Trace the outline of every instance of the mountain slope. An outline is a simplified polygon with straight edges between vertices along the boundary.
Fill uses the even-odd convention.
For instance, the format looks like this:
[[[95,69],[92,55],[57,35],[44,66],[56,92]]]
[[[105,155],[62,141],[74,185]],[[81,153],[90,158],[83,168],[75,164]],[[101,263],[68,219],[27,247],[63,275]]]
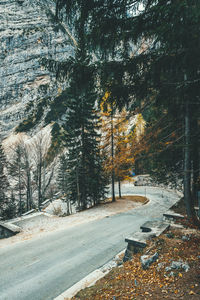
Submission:
[[[25,109],[28,103],[35,102],[44,97],[56,95],[58,87],[55,81],[55,74],[53,74],[41,66],[41,58],[53,58],[57,60],[63,60],[70,55],[73,55],[74,46],[73,41],[69,36],[67,31],[62,25],[58,26],[53,20],[55,9],[55,5],[53,1],[49,0],[44,1],[28,0],[4,0],[0,2],[0,41],[1,45],[0,58],[0,129],[1,135],[6,136],[19,122],[25,116]]]

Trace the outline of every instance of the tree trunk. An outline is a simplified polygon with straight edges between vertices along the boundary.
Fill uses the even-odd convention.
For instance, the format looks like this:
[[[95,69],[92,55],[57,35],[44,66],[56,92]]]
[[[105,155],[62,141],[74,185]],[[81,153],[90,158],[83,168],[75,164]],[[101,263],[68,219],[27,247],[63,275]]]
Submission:
[[[80,210],[80,193],[79,184],[78,171],[76,167],[76,177],[77,191],[77,199],[78,207]]]
[[[31,180],[30,182],[30,201],[29,206],[30,204],[30,209],[34,208],[33,207],[33,200],[32,191]]]
[[[198,205],[197,192],[198,194],[199,185],[198,180],[200,175],[199,168],[199,158],[198,139],[198,124],[197,119],[195,116],[194,119],[192,122],[192,131],[194,134],[194,135],[192,143],[192,154],[193,172],[192,190],[192,194],[194,201],[195,204]]]
[[[65,201],[67,204],[67,215],[70,215],[70,205],[67,193],[66,192]]]
[[[40,161],[38,168],[38,208],[40,211],[41,207],[40,208],[41,204],[42,198],[41,192],[42,186],[42,178],[41,180],[42,174],[41,175],[42,171],[42,166]]]
[[[29,193],[27,188],[26,195],[26,210],[28,213],[29,209]]]
[[[21,178],[21,170],[20,165],[18,169],[19,175],[19,179],[18,177],[19,183],[18,181],[19,195],[19,207],[20,217],[22,214],[22,193]]]
[[[120,180],[118,180],[118,184],[119,192],[119,198],[122,198],[121,193],[121,184]]]
[[[85,182],[85,173],[86,167],[85,148],[85,129],[84,120],[82,126],[81,131],[82,149],[82,156],[81,161],[82,165],[81,176],[81,192],[80,196],[81,200],[81,204],[84,210],[85,209],[87,208],[87,200],[86,202],[87,196]],[[82,100],[82,112],[83,110],[83,105],[84,105]]]
[[[114,187],[115,179],[114,163],[114,139],[113,124],[113,109],[112,107],[111,116],[111,151],[112,167],[112,202],[115,202],[116,201],[115,196],[115,185]]]
[[[72,210],[71,203],[70,199],[68,199],[69,207],[69,214],[72,214]]]
[[[27,194],[26,192],[27,196],[27,212],[30,208],[31,209],[32,204],[32,200],[31,185],[31,175],[28,169],[27,174]]]
[[[185,142],[184,161],[184,198],[186,209],[187,214],[188,218],[191,218],[193,214],[192,213],[192,206],[191,187],[191,156],[190,151],[191,153],[190,146],[190,139],[191,135],[190,128],[190,118],[189,105],[188,100],[186,100],[185,115]]]

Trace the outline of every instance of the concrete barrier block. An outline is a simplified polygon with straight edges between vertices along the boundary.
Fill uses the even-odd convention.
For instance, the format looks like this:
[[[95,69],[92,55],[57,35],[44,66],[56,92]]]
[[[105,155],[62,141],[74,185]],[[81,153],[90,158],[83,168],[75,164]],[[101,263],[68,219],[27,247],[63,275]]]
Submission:
[[[0,222],[0,239],[5,238],[7,238],[17,234],[17,233],[21,232],[21,228],[13,224],[8,223]]]

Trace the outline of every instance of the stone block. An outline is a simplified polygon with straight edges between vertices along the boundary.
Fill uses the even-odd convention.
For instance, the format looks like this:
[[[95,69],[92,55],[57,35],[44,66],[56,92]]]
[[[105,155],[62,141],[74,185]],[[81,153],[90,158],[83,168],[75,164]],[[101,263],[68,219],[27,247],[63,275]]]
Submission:
[[[170,219],[174,219],[172,220],[177,219],[184,219],[184,216],[180,214],[173,212],[175,211],[168,210],[167,212],[163,214],[164,217],[168,219],[169,218]]]
[[[141,256],[140,260],[142,265],[142,267],[144,270],[148,269],[151,264],[157,260],[159,256],[157,252],[155,254],[151,256],[149,255],[145,255]]]
[[[15,225],[8,223],[6,223],[0,222],[0,239],[7,238],[12,236],[15,235],[21,231],[21,228]]]
[[[142,230],[142,232],[151,232],[155,234],[157,236],[158,236],[170,227],[170,224],[165,222],[159,221],[149,221],[145,223],[140,227]]]

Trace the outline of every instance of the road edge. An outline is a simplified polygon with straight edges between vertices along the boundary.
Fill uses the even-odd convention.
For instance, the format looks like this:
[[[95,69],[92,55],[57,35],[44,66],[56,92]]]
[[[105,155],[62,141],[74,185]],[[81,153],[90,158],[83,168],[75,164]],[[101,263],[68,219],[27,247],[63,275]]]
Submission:
[[[105,264],[101,267],[97,269],[90,273],[82,279],[66,290],[55,298],[52,300],[69,300],[74,296],[81,290],[87,287],[89,287],[95,284],[98,280],[102,278],[112,270],[113,268],[118,266],[118,263],[116,263],[120,260],[120,256],[125,253],[126,248],[120,252],[111,260],[107,263]]]

